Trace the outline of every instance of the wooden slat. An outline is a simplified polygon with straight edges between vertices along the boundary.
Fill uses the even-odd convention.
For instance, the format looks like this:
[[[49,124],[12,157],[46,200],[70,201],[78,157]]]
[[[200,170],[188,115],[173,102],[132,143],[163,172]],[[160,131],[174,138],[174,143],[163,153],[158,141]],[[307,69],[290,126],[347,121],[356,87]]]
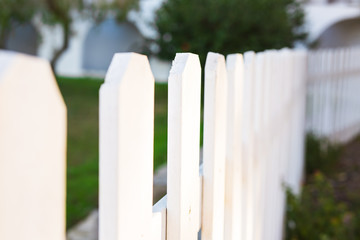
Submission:
[[[203,192],[202,225],[202,239],[206,240],[211,239],[215,240],[224,238],[224,207],[225,185],[225,165],[226,143],[226,125],[227,81],[225,60],[222,55],[214,53],[209,53],[207,57],[205,68],[205,90],[204,123],[204,137],[203,146],[204,156],[203,169],[204,173]]]
[[[199,203],[200,190],[199,179],[199,154],[200,120],[201,70],[198,56],[193,54],[186,53],[182,54],[177,54],[173,63],[170,73],[168,85],[168,163],[167,186],[167,240],[186,240],[197,239],[200,212]]]
[[[226,60],[228,77],[228,92],[227,115],[227,137],[226,160],[225,204],[225,218],[224,222],[225,226],[225,240],[230,240],[241,239],[241,233],[245,223],[242,220],[242,212],[246,209],[242,209],[242,194],[241,190],[242,166],[241,148],[242,140],[241,130],[243,85],[244,82],[243,77],[243,58],[241,54],[231,54],[233,55],[228,55]]]
[[[154,107],[154,79],[146,56],[132,53],[119,53],[114,56],[106,76],[105,81],[100,90],[100,171],[99,176],[100,182],[99,195],[99,240],[138,239],[150,239],[151,234],[153,167],[153,139]]]
[[[269,52],[264,52],[264,64],[263,95],[263,112],[261,125],[261,137],[257,137],[261,140],[260,147],[261,151],[260,155],[262,162],[263,176],[262,185],[262,191],[263,196],[258,207],[261,215],[262,215],[262,219],[259,219],[260,228],[256,236],[256,240],[260,239],[261,240],[266,239],[266,227],[269,222],[266,215],[269,209],[269,179],[271,175],[268,167],[272,164],[269,161],[269,150],[271,145],[269,139],[269,133],[270,103],[271,95],[270,88],[272,83],[271,80],[271,61],[270,57]]]
[[[265,188],[264,187],[264,173],[265,169],[263,141],[264,141],[263,128],[264,109],[265,110],[264,106],[265,88],[266,87],[265,80],[265,53],[257,53],[255,60],[255,68],[254,89],[253,93],[254,103],[253,119],[254,119],[253,131],[254,137],[254,155],[253,164],[254,168],[253,177],[254,185],[253,185],[255,194],[254,197],[254,218],[253,239],[259,239],[261,238],[263,222],[264,215],[261,207],[262,203],[265,199],[264,192]]]
[[[20,54],[0,51],[0,196],[0,239],[22,240],[26,239],[33,240],[65,240],[65,212],[66,170],[66,108],[49,63],[41,59]]]
[[[245,198],[245,205],[244,207],[246,210],[244,214],[246,224],[246,228],[244,230],[244,239],[249,240],[253,240],[254,228],[254,218],[255,196],[255,191],[254,182],[255,176],[253,175],[254,169],[254,126],[255,100],[254,96],[255,82],[255,57],[256,57],[254,52],[246,52],[244,55],[244,81],[243,110],[242,117],[243,115],[242,129],[243,127],[242,136],[242,144],[243,170],[243,186]]]

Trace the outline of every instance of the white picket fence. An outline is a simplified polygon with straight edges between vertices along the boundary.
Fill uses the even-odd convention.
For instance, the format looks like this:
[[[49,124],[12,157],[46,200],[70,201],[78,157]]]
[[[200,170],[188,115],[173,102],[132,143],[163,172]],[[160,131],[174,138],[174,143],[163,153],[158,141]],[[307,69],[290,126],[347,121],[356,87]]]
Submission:
[[[350,140],[358,134],[360,130],[360,99],[359,95],[360,91],[360,48],[344,48],[346,49],[324,50],[309,53],[309,59],[308,63],[309,69],[308,99],[307,118],[307,130],[321,137],[325,137],[337,142],[346,142]]]
[[[49,64],[44,60],[19,54],[4,51],[0,51],[0,240],[18,240],[22,239],[37,240],[65,240],[65,202],[66,160],[66,108]]]
[[[137,239],[158,239],[179,240],[197,239],[199,230],[203,239],[281,239],[285,201],[283,182],[299,192],[303,166],[304,117],[306,72],[306,53],[286,50],[258,53],[248,52],[243,55],[229,55],[226,62],[223,55],[208,53],[205,69],[205,89],[203,159],[202,170],[199,175],[201,70],[198,55],[185,53],[177,54],[170,73],[168,85],[168,173],[166,197],[152,208],[153,138],[154,81],[146,57],[135,54],[115,54],[100,94],[100,240]]]
[[[197,239],[201,229],[201,239],[281,240],[283,236],[285,198],[284,187],[289,187],[296,193],[300,193],[303,174],[304,137],[306,128],[321,136],[340,136],[354,126],[360,125],[359,113],[355,113],[359,102],[355,88],[360,86],[360,65],[354,62],[360,51],[356,49],[332,50],[311,53],[285,49],[256,53],[234,54],[226,57],[213,53],[208,54],[204,71],[205,85],[203,164],[199,167],[201,105],[201,68],[198,56],[190,53],[177,54],[170,73],[168,85],[168,118],[167,195],[154,205],[152,201],[153,187],[154,81],[146,56],[132,53],[115,54],[100,92],[100,153],[99,240],[141,239],[164,240],[186,240]],[[0,51],[0,239],[20,240],[27,239],[34,240],[65,239],[65,181],[66,113],[63,101],[49,66],[45,61],[19,54]],[[307,117],[305,123],[305,103],[306,95],[308,100]],[[351,132],[353,136],[359,132],[357,128]]]

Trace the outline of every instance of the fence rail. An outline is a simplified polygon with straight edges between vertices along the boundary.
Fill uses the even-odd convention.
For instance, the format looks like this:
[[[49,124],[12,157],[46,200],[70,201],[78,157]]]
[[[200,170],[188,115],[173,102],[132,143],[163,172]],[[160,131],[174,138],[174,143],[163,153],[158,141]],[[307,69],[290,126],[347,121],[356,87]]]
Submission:
[[[141,239],[164,240],[183,240],[202,239],[282,240],[285,205],[285,187],[290,187],[295,193],[300,194],[304,164],[304,140],[306,130],[339,142],[347,141],[360,132],[359,92],[360,88],[360,48],[349,48],[309,52],[286,49],[265,51],[259,53],[249,52],[225,56],[215,53],[208,53],[204,71],[203,164],[199,166],[201,108],[201,68],[198,56],[190,53],[177,54],[170,72],[168,84],[168,118],[167,195],[154,205],[152,201],[153,165],[154,98],[154,80],[146,56],[133,53],[115,54],[100,92],[100,149],[99,240]],[[0,194],[0,239],[22,240],[27,239],[65,239],[65,160],[66,112],[64,104],[48,64],[42,60],[18,54],[0,51]]]

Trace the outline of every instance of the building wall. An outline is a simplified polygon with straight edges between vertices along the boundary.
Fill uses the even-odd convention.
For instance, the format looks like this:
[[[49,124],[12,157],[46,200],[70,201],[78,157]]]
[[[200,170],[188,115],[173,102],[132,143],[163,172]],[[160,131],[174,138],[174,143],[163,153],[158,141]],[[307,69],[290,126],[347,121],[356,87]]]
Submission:
[[[32,55],[36,55],[37,53],[38,46],[40,41],[40,37],[38,33],[36,28],[30,23],[25,23],[27,24],[23,24],[19,25],[13,24],[12,30],[10,31],[9,36],[7,40],[5,45],[6,49],[20,52]]]
[[[341,21],[331,26],[324,31],[320,36],[317,41],[316,48],[329,48],[346,47],[360,45],[360,17],[358,18]]]

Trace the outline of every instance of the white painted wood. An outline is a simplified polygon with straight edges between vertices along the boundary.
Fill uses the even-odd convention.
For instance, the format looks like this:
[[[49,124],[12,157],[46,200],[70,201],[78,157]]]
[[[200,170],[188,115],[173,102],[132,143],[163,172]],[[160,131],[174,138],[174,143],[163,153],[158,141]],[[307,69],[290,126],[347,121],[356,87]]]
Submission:
[[[290,172],[290,177],[291,179],[290,186],[292,190],[295,194],[300,194],[301,187],[304,169],[304,158],[305,126],[305,114],[306,88],[307,56],[305,51],[296,51],[294,57],[295,57],[294,66],[295,66],[293,76],[296,81],[293,87],[293,94],[297,96],[295,109],[294,120],[294,124],[292,146],[292,155],[291,159],[294,159],[294,164],[292,164],[292,169]]]
[[[271,240],[271,232],[273,228],[274,208],[274,194],[273,187],[275,179],[273,169],[275,168],[274,159],[274,136],[272,133],[272,128],[274,127],[272,124],[274,117],[274,98],[275,96],[273,92],[274,90],[276,78],[274,78],[274,66],[275,62],[274,57],[275,51],[271,50],[272,51],[266,51],[265,55],[266,57],[266,69],[267,77],[266,81],[268,83],[265,94],[267,101],[266,100],[265,111],[264,125],[265,131],[264,136],[265,140],[264,145],[265,152],[264,156],[265,158],[264,162],[266,163],[265,182],[266,186],[265,191],[266,200],[264,208],[264,224],[263,234],[261,235],[262,239],[267,240]]]
[[[198,231],[202,226],[202,239],[282,240],[285,203],[284,183],[292,188],[295,193],[300,193],[304,165],[305,105],[305,88],[308,88],[310,116],[307,120],[307,128],[319,135],[342,142],[348,141],[360,132],[360,112],[354,110],[360,108],[360,80],[360,48],[322,50],[309,53],[286,49],[261,53],[246,52],[244,63],[241,54],[228,55],[226,70],[224,56],[209,52],[205,70],[204,159],[203,178],[199,166],[200,106],[201,70],[197,54],[177,54],[169,78],[168,159],[168,195],[152,207],[154,88],[154,80],[146,56],[130,53],[115,55],[100,93],[100,221],[99,234],[100,240],[139,239],[165,240],[198,239]],[[0,194],[0,239],[44,239],[65,240],[65,177],[66,109],[48,63],[33,57],[0,51]]]
[[[254,132],[255,99],[254,92],[255,86],[255,61],[256,55],[252,51],[244,53],[244,78],[243,113],[242,112],[243,120],[242,143],[243,169],[244,193],[246,198],[244,207],[247,211],[244,214],[246,224],[246,228],[244,230],[244,239],[248,240],[252,240],[254,237],[254,215],[255,201],[254,170],[254,139],[255,130]]]
[[[302,51],[298,51],[298,59],[296,63],[295,63],[298,68],[297,74],[296,74],[299,78],[299,84],[296,90],[294,91],[298,91],[300,94],[299,109],[299,113],[298,117],[299,121],[297,126],[298,132],[297,140],[298,144],[297,143],[298,149],[297,148],[298,153],[298,165],[297,169],[298,169],[296,178],[297,182],[296,188],[293,189],[295,194],[300,194],[302,184],[303,184],[305,168],[305,151],[306,127],[305,129],[306,123],[306,95],[307,73],[307,69],[308,63],[307,65],[308,58],[307,56],[308,52]]]
[[[65,209],[66,155],[66,108],[49,63],[43,59],[5,51],[0,51],[0,196],[0,239],[17,240],[65,240]]]
[[[225,168],[226,146],[226,127],[227,95],[227,80],[225,60],[222,55],[209,52],[207,58],[205,68],[205,92],[204,115],[204,128],[203,151],[204,156],[203,169],[204,178],[203,179],[203,198],[202,221],[202,239],[205,240],[211,239],[218,240],[224,239],[224,209],[225,187]]]
[[[283,226],[285,211],[286,202],[285,195],[285,186],[289,186],[288,175],[288,169],[290,164],[294,164],[291,158],[291,135],[293,132],[292,125],[293,112],[296,108],[297,95],[292,94],[291,89],[293,84],[295,80],[292,75],[295,67],[292,60],[293,52],[287,49],[284,49],[279,52],[279,68],[283,68],[284,70],[280,78],[281,81],[279,85],[279,89],[283,88],[282,89],[282,93],[281,104],[282,106],[280,110],[283,117],[279,123],[281,125],[280,130],[281,137],[279,141],[280,141],[279,173],[277,186],[278,188],[279,197],[278,201],[279,207],[277,215],[276,239],[283,239]]]
[[[331,96],[331,92],[332,76],[330,75],[330,77],[325,81],[323,81],[324,91],[324,105],[323,109],[324,113],[323,119],[324,117],[323,128],[323,135],[326,136],[330,136],[328,135],[332,133],[331,128],[333,125],[333,121],[334,119],[332,113],[333,109]],[[333,51],[327,50],[325,53],[325,64],[324,69],[328,74],[331,74],[332,69],[332,63],[331,61],[333,57],[333,55],[332,57]]]
[[[339,122],[339,132],[335,135],[337,135],[337,139],[340,141],[342,140],[341,133],[345,128],[345,119],[346,111],[345,113],[346,102],[345,97],[346,99],[346,83],[347,77],[345,73],[347,70],[347,68],[349,60],[349,53],[350,49],[344,49],[344,55],[341,63],[340,78],[339,80],[340,84],[339,98],[340,102]]]
[[[152,211],[153,156],[154,86],[154,79],[146,56],[133,53],[119,53],[114,56],[106,76],[105,81],[100,90],[100,169],[99,176],[100,180],[99,197],[99,240],[151,239]]]
[[[324,99],[325,101],[324,92],[324,79],[318,79],[318,84],[317,82],[318,90],[317,94],[318,98],[318,109],[316,113],[318,121],[317,122],[317,133],[319,137],[325,136],[324,135],[324,121],[325,123],[324,114]],[[318,63],[319,74],[321,75],[325,75],[326,73],[326,51],[327,50],[324,49],[320,50],[320,59]]]
[[[320,82],[319,84],[320,79],[316,79],[316,82],[314,82],[314,124],[313,133],[316,135],[320,135],[320,117],[321,119],[320,102],[321,97],[320,92]],[[315,74],[321,75],[322,58],[322,53],[323,52],[319,51],[317,52],[316,53],[316,57],[315,61],[316,61],[315,66],[317,66],[314,71]]]
[[[310,127],[308,128],[319,136],[328,138],[332,141],[339,142],[346,142],[356,136],[359,131],[357,126],[359,125],[357,118],[359,111],[354,111],[357,107],[358,95],[356,90],[358,82],[359,68],[357,58],[358,48],[345,48],[341,49],[328,49],[316,51],[309,54],[309,68],[308,70],[309,86],[313,85],[313,91],[308,91],[308,96],[312,96],[314,100],[314,108],[308,108],[307,110],[310,114],[314,124],[307,123]]]
[[[274,149],[275,149],[273,162],[274,160],[274,184],[273,188],[274,194],[274,200],[273,226],[271,235],[273,240],[280,239],[279,232],[278,232],[281,227],[279,220],[281,212],[282,202],[282,187],[281,183],[282,179],[283,155],[284,151],[283,146],[284,131],[286,130],[287,126],[285,125],[283,120],[288,118],[283,112],[284,108],[284,100],[286,89],[285,90],[284,79],[285,73],[280,71],[284,68],[284,64],[281,53],[278,50],[274,56],[275,63],[273,72],[275,81],[274,82],[275,87],[273,93],[275,98],[274,100],[275,118],[273,123],[273,128],[279,131],[273,132],[274,138]],[[278,116],[284,116],[281,118]]]
[[[254,105],[253,118],[253,134],[254,144],[253,174],[254,202],[254,218],[253,239],[260,239],[262,232],[262,220],[264,216],[261,206],[264,199],[264,170],[265,164],[263,160],[264,156],[263,157],[264,151],[262,141],[263,143],[263,117],[264,113],[265,81],[265,54],[262,52],[256,54],[255,63],[255,70],[253,98]]]
[[[269,52],[264,52],[264,65],[263,94],[263,112],[261,124],[261,134],[258,138],[258,147],[260,147],[260,151],[259,155],[262,161],[263,177],[261,182],[262,186],[262,193],[263,197],[260,199],[260,203],[258,207],[261,215],[263,216],[257,221],[260,226],[260,230],[256,234],[255,239],[265,240],[267,236],[266,233],[266,227],[269,223],[267,217],[267,213],[269,209],[268,205],[269,203],[269,178],[270,174],[269,167],[270,167],[269,156],[270,143],[269,138],[269,129],[268,125],[269,121],[269,110],[271,95],[270,96],[271,76],[271,64],[272,62],[270,58]]]
[[[167,227],[166,226],[167,212],[166,208],[167,204],[167,195],[166,195],[161,199],[153,206],[152,226],[152,240],[166,240],[166,231]]]
[[[227,132],[226,155],[226,163],[225,202],[225,209],[224,222],[225,240],[230,240],[241,239],[241,233],[246,223],[242,221],[242,213],[246,209],[242,209],[243,199],[241,188],[242,174],[242,160],[241,151],[242,143],[241,126],[242,114],[241,116],[242,108],[242,101],[244,77],[243,66],[243,58],[241,54],[232,54],[227,56],[226,63],[227,67],[228,85],[227,92],[228,90],[227,113]]]
[[[334,75],[331,80],[332,82],[332,89],[331,96],[333,103],[333,124],[331,133],[335,132],[338,130],[338,126],[339,118],[338,120],[339,105],[339,101],[337,97],[339,90],[339,86],[338,75],[340,59],[342,58],[342,55],[340,50],[336,51],[334,51],[331,61],[332,62],[332,66],[331,73]]]
[[[197,239],[199,220],[199,193],[200,189],[199,180],[199,154],[200,120],[201,70],[198,56],[190,53],[185,53],[181,54],[177,54],[173,63],[170,73],[168,85],[168,163],[167,186],[167,240],[186,240]]]

